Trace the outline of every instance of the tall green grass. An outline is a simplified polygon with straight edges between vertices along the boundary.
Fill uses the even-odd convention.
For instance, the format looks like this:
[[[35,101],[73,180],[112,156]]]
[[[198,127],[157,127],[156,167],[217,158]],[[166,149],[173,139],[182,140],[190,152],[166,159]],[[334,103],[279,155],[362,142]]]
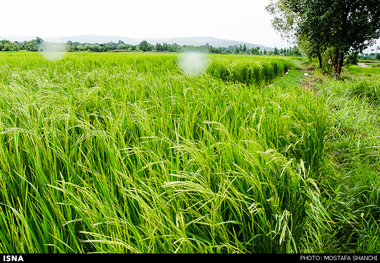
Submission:
[[[379,120],[380,113],[379,100],[379,74],[368,77],[359,74],[359,76],[344,76],[346,81],[326,80],[318,88],[318,93],[325,99],[325,103],[331,108],[330,118],[331,127],[326,140],[326,152],[331,158],[331,170],[326,173],[329,177],[324,179],[321,183],[329,196],[324,202],[333,222],[330,233],[323,238],[332,251],[356,253],[378,253],[380,245],[379,241],[380,227],[380,183],[379,179],[380,169],[379,165],[380,161],[379,147],[380,143]]]
[[[119,253],[276,253],[313,251],[324,246],[321,233],[331,219],[321,202],[321,193],[317,181],[324,164],[324,138],[328,127],[327,110],[320,98],[296,88],[303,74],[294,70],[271,85],[260,88],[248,84],[256,82],[255,78],[235,81],[229,77],[224,81],[214,77],[215,63],[203,76],[189,77],[178,70],[176,54],[102,54],[70,53],[62,61],[50,62],[33,53],[9,53],[0,56],[0,251],[6,253],[77,253],[96,252]],[[268,81],[285,71],[285,62],[276,59],[277,70],[275,74],[273,61],[262,58],[260,73],[268,64],[271,72],[260,77]],[[238,65],[246,63],[243,57],[230,58],[232,64],[216,56],[213,61],[235,68],[230,72],[241,72]]]
[[[353,74],[360,75],[362,75],[371,76],[380,74],[380,68],[378,67],[365,68],[360,66],[354,65],[350,66],[349,65],[348,71]],[[368,64],[371,65],[373,64]]]

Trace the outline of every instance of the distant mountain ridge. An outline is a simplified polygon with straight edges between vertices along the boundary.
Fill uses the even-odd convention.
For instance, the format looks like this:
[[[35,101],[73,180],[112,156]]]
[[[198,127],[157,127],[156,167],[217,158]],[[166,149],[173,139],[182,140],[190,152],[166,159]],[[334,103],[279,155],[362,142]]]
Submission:
[[[233,40],[223,39],[212,37],[181,37],[183,38],[179,38],[157,39],[151,39],[146,41],[154,43],[160,42],[159,43],[165,42],[168,43],[176,43],[180,45],[191,45],[198,46],[208,44],[215,47],[226,47],[233,46],[246,45],[247,48],[251,48],[255,47],[266,48],[265,46],[251,43]]]
[[[115,36],[91,35],[74,35],[76,36],[54,37],[50,37],[42,38],[46,41],[53,42],[66,42],[68,41],[84,43],[98,43],[117,42],[120,40],[127,44],[138,45],[141,41],[146,40],[151,44],[162,43],[174,44],[175,43],[179,45],[190,45],[199,46],[208,44],[214,47],[224,47],[244,45],[248,48],[259,47],[262,49],[272,49],[261,45],[255,44],[247,42],[225,39],[218,38],[212,37],[186,37],[164,38],[148,38],[144,39],[140,38],[134,38]],[[33,36],[20,36],[14,35],[6,37],[0,39],[7,39],[13,41],[19,41],[30,40],[36,38]]]

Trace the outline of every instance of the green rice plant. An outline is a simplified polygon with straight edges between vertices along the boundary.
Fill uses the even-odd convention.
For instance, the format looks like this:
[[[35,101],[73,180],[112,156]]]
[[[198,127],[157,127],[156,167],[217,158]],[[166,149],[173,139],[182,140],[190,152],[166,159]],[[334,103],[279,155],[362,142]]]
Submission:
[[[177,67],[177,54],[133,53],[70,53],[60,61],[45,61],[38,53],[19,52],[0,55],[0,253],[85,253],[92,252],[115,253],[286,253],[324,251],[326,242],[332,242],[325,237],[332,229],[340,233],[345,232],[330,225],[337,215],[328,210],[333,204],[324,202],[324,192],[320,187],[326,178],[325,138],[330,131],[328,122],[329,110],[324,99],[297,87],[303,76],[302,72],[291,69],[293,62],[286,59],[250,56],[211,56],[211,64],[206,73],[199,76],[187,76]],[[359,187],[357,193],[369,190]],[[364,229],[356,228],[357,233],[363,233]],[[371,192],[371,200],[377,196]]]
[[[211,75],[215,77],[220,78],[225,81],[238,82],[250,85],[253,84],[267,84],[273,81],[276,76],[286,73],[291,66],[293,64],[285,59],[256,57],[252,59],[246,56],[237,60],[233,60],[228,56],[219,56],[214,58],[207,71]]]

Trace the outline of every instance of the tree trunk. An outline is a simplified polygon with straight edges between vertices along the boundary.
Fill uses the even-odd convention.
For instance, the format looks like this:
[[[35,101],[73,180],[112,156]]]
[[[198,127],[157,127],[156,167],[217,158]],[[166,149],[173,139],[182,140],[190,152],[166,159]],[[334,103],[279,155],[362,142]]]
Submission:
[[[344,55],[343,50],[340,55],[340,56],[338,71],[340,77],[341,72],[344,62]]]
[[[319,62],[319,67],[322,71],[323,66],[321,53],[319,51],[317,54]]]
[[[334,63],[334,74],[335,78],[337,78],[338,79],[340,75],[339,63],[337,62],[338,63]]]
[[[340,72],[339,65],[340,59],[339,57],[340,53],[338,48],[336,48],[333,60],[334,70],[334,76],[337,78],[339,78]]]
[[[336,57],[334,59],[334,74],[336,78],[339,78],[340,76],[344,61],[344,52],[342,51],[340,52],[336,52]]]

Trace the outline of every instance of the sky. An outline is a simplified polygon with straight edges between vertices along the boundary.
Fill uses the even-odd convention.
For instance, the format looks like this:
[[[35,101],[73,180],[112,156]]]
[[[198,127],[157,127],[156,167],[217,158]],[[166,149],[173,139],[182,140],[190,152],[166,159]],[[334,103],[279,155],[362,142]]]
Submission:
[[[271,25],[271,17],[264,9],[270,0],[193,0],[189,1],[173,0],[83,0],[19,0],[15,1],[2,1],[0,11],[0,36],[25,36],[54,37],[81,35],[98,35],[127,37],[144,39],[155,38],[162,38],[207,36],[247,42],[272,47],[284,47],[292,45],[281,38],[279,33],[274,30]]]

